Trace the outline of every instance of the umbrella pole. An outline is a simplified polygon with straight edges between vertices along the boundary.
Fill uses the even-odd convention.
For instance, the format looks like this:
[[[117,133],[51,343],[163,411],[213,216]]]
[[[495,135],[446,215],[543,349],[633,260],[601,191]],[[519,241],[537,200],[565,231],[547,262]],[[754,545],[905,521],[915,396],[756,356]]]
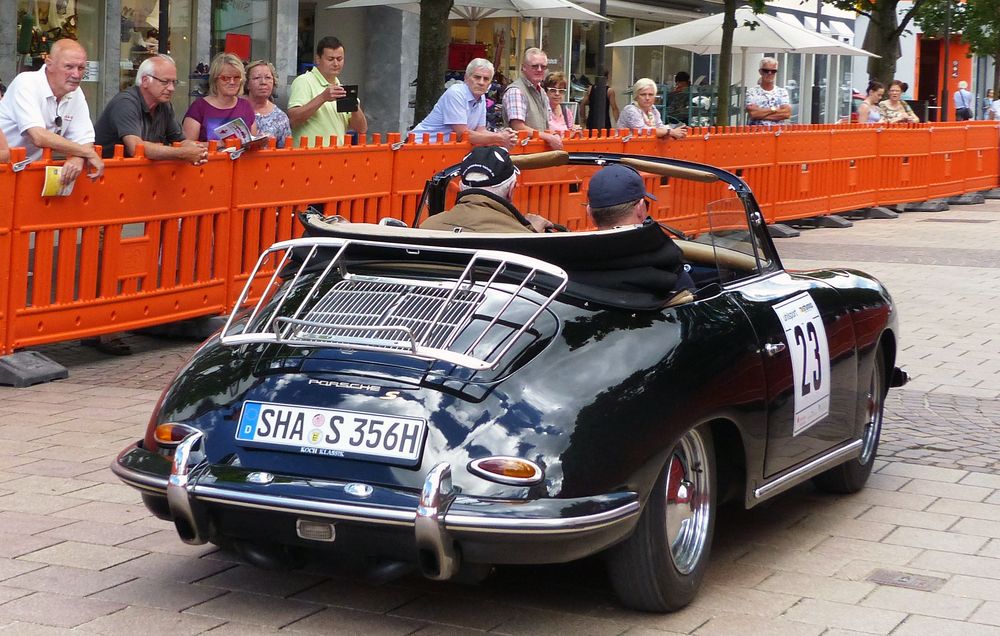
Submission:
[[[739,96],[738,102],[740,106],[741,113],[737,120],[745,125],[748,120],[746,109],[746,96],[747,92],[746,79],[746,63],[747,47],[741,47],[741,80],[740,82],[741,92]]]

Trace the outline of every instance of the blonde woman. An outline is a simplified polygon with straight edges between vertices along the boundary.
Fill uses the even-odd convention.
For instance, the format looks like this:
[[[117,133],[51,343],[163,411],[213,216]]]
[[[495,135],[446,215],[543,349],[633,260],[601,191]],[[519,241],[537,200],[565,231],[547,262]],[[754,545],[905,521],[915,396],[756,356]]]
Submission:
[[[194,101],[188,109],[183,119],[182,130],[187,139],[202,142],[219,138],[214,131],[219,125],[240,117],[250,128],[253,135],[257,134],[254,109],[248,100],[241,98],[246,77],[243,63],[236,55],[229,53],[219,53],[212,61],[209,72],[209,95]]]
[[[641,78],[633,84],[632,93],[633,101],[622,109],[617,122],[617,128],[648,130],[654,131],[657,138],[670,138],[679,139],[685,137],[687,133],[685,128],[671,128],[663,124],[661,115],[654,105],[657,93],[657,84],[650,78]]]

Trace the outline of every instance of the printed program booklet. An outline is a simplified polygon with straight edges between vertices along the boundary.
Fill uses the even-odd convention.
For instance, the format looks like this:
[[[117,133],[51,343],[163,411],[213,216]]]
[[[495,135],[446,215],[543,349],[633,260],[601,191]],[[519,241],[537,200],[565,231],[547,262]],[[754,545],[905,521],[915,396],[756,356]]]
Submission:
[[[75,180],[65,185],[60,184],[63,166],[46,166],[41,196],[45,197],[62,196],[69,196],[74,188]]]
[[[266,135],[253,136],[249,127],[242,118],[236,118],[219,126],[214,129],[215,134],[222,140],[233,137],[239,140],[242,147],[247,148],[261,148],[266,146],[269,137]]]

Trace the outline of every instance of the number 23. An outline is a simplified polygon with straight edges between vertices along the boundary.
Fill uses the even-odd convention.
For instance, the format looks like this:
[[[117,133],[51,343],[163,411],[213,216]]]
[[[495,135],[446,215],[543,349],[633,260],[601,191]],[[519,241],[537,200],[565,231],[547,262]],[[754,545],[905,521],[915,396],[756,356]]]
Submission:
[[[794,336],[796,344],[802,353],[802,374],[801,383],[803,396],[807,395],[813,390],[819,390],[822,385],[822,369],[820,343],[814,324],[809,321],[804,331],[801,325],[795,325],[794,330]],[[811,383],[809,379],[809,360],[810,348],[815,359],[815,369],[812,374]]]

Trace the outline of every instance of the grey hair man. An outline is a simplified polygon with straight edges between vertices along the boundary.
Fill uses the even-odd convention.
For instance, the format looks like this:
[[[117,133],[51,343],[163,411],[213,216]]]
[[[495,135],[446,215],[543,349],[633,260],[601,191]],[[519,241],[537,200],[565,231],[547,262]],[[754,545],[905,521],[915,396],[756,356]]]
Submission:
[[[519,173],[505,148],[494,146],[475,147],[461,162],[458,173],[461,178],[461,191],[456,199],[456,205],[451,210],[431,216],[419,224],[422,229],[442,230],[456,232],[464,231],[481,232],[541,232],[553,225],[538,214],[521,214],[511,202]]]
[[[135,155],[137,146],[143,144],[145,156],[152,160],[182,160],[197,165],[207,161],[207,150],[203,144],[187,140],[175,118],[171,102],[178,82],[175,62],[169,55],[159,54],[148,58],[142,62],[137,72],[135,85],[121,92],[109,101],[95,127],[96,143],[102,146],[104,159],[112,157],[116,143],[124,146],[125,156],[130,157]],[[175,142],[180,142],[179,146],[171,146]]]
[[[500,146],[510,148],[516,143],[517,135],[510,129],[494,132],[486,128],[486,104],[485,95],[490,87],[494,73],[493,63],[483,58],[475,58],[469,62],[465,71],[464,82],[452,84],[441,96],[430,113],[412,131],[420,142],[428,135],[444,134],[447,141],[451,136],[466,133],[466,140],[474,146]]]
[[[760,63],[758,84],[748,88],[746,96],[746,111],[748,115],[748,124],[754,125],[771,126],[788,124],[792,113],[788,90],[775,84],[778,71],[778,61],[772,57],[763,57]]]
[[[552,150],[563,149],[562,138],[555,134],[544,132],[548,126],[550,106],[546,93],[542,85],[548,65],[547,54],[542,50],[534,47],[526,50],[522,59],[521,76],[507,87],[503,95],[503,117],[508,126],[516,131],[538,131],[539,138],[543,139]]]

